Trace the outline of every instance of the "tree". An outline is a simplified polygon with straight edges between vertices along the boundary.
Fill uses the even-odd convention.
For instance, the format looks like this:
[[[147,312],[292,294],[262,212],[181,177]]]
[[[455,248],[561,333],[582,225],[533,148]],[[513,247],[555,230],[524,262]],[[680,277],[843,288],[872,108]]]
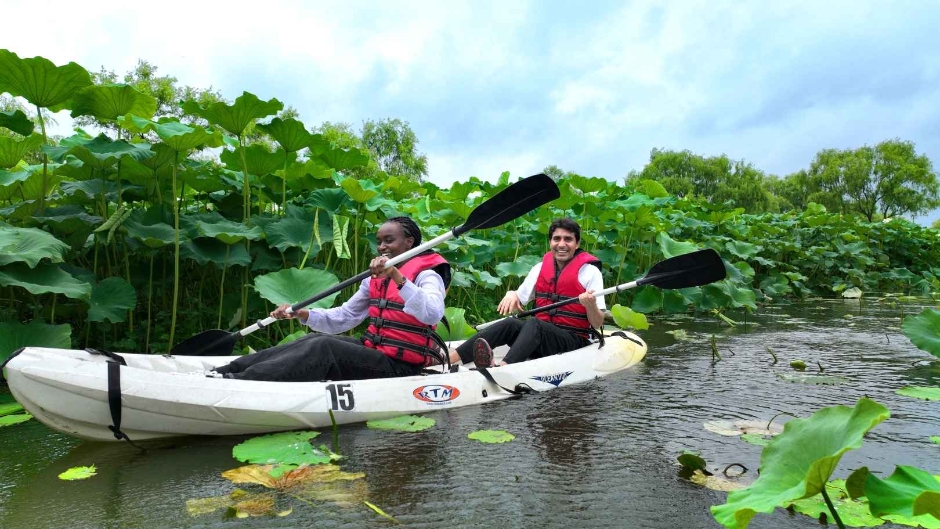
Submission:
[[[378,121],[368,120],[364,122],[361,135],[362,143],[373,155],[380,169],[393,176],[401,176],[421,182],[428,174],[428,165],[427,156],[417,152],[418,139],[408,123],[398,119],[385,119]]]
[[[565,178],[569,178],[572,176],[576,175],[576,173],[569,171],[565,171],[560,168],[556,165],[552,164],[544,168],[542,172],[557,182]]]
[[[768,190],[769,180],[764,173],[745,161],[733,161],[724,155],[706,158],[687,151],[676,151],[653,149],[650,156],[650,161],[640,172],[632,171],[627,176],[628,183],[643,179],[655,180],[664,186],[668,192],[679,197],[697,196],[713,202],[719,203],[729,200],[753,213],[771,211],[776,203]]]
[[[917,154],[913,143],[895,139],[881,142],[874,147],[864,146],[854,150],[824,149],[817,154],[807,173],[808,199],[840,212],[861,214],[870,222],[877,218],[923,214],[940,205],[937,176],[929,159],[924,155]]]

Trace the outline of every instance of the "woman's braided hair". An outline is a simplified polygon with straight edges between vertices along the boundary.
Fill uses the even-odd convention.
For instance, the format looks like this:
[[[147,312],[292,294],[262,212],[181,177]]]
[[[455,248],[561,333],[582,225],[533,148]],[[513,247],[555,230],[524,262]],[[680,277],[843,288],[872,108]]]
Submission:
[[[419,246],[422,242],[422,238],[420,230],[416,223],[408,216],[399,216],[397,217],[390,218],[385,222],[393,222],[398,224],[401,226],[403,233],[406,238],[412,238],[414,242],[412,248]]]

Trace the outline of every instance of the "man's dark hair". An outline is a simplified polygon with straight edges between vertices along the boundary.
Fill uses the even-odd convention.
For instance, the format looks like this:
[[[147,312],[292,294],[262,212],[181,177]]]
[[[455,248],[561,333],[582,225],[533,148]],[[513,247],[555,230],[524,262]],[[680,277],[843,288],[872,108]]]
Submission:
[[[576,242],[580,242],[581,230],[577,222],[567,217],[565,218],[560,218],[553,221],[549,228],[549,238],[551,238],[555,230],[559,228],[566,230],[573,233],[575,238]]]
[[[414,242],[412,248],[416,247],[420,245],[422,241],[422,236],[419,228],[415,222],[410,217],[404,216],[399,216],[388,219],[386,222],[391,222],[399,224],[402,229],[403,233],[406,238],[413,238]]]

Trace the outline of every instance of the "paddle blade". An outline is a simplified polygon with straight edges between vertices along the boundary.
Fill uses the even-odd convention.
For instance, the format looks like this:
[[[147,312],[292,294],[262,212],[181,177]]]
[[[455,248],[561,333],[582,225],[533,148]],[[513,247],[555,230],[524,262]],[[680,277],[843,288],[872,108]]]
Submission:
[[[653,266],[645,277],[637,281],[637,285],[652,285],[664,289],[678,289],[705,285],[726,278],[726,272],[723,261],[717,252],[711,248],[673,257],[660,262]]]
[[[458,236],[469,230],[490,228],[502,225],[560,197],[560,192],[554,181],[545,174],[537,174],[516,182],[481,204],[471,213],[464,224],[454,229],[454,235]]]
[[[233,333],[221,330],[215,329],[200,333],[187,339],[173,347],[170,352],[171,355],[186,356],[224,356],[231,355],[240,337],[239,333]]]

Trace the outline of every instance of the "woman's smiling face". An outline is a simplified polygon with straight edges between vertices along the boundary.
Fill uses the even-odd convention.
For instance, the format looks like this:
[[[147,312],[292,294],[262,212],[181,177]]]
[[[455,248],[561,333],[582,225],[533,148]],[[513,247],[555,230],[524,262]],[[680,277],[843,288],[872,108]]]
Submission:
[[[410,237],[406,237],[403,229],[401,225],[395,222],[387,222],[381,225],[377,233],[377,248],[380,255],[384,255],[391,258],[395,257],[411,249],[414,244],[414,239]]]

